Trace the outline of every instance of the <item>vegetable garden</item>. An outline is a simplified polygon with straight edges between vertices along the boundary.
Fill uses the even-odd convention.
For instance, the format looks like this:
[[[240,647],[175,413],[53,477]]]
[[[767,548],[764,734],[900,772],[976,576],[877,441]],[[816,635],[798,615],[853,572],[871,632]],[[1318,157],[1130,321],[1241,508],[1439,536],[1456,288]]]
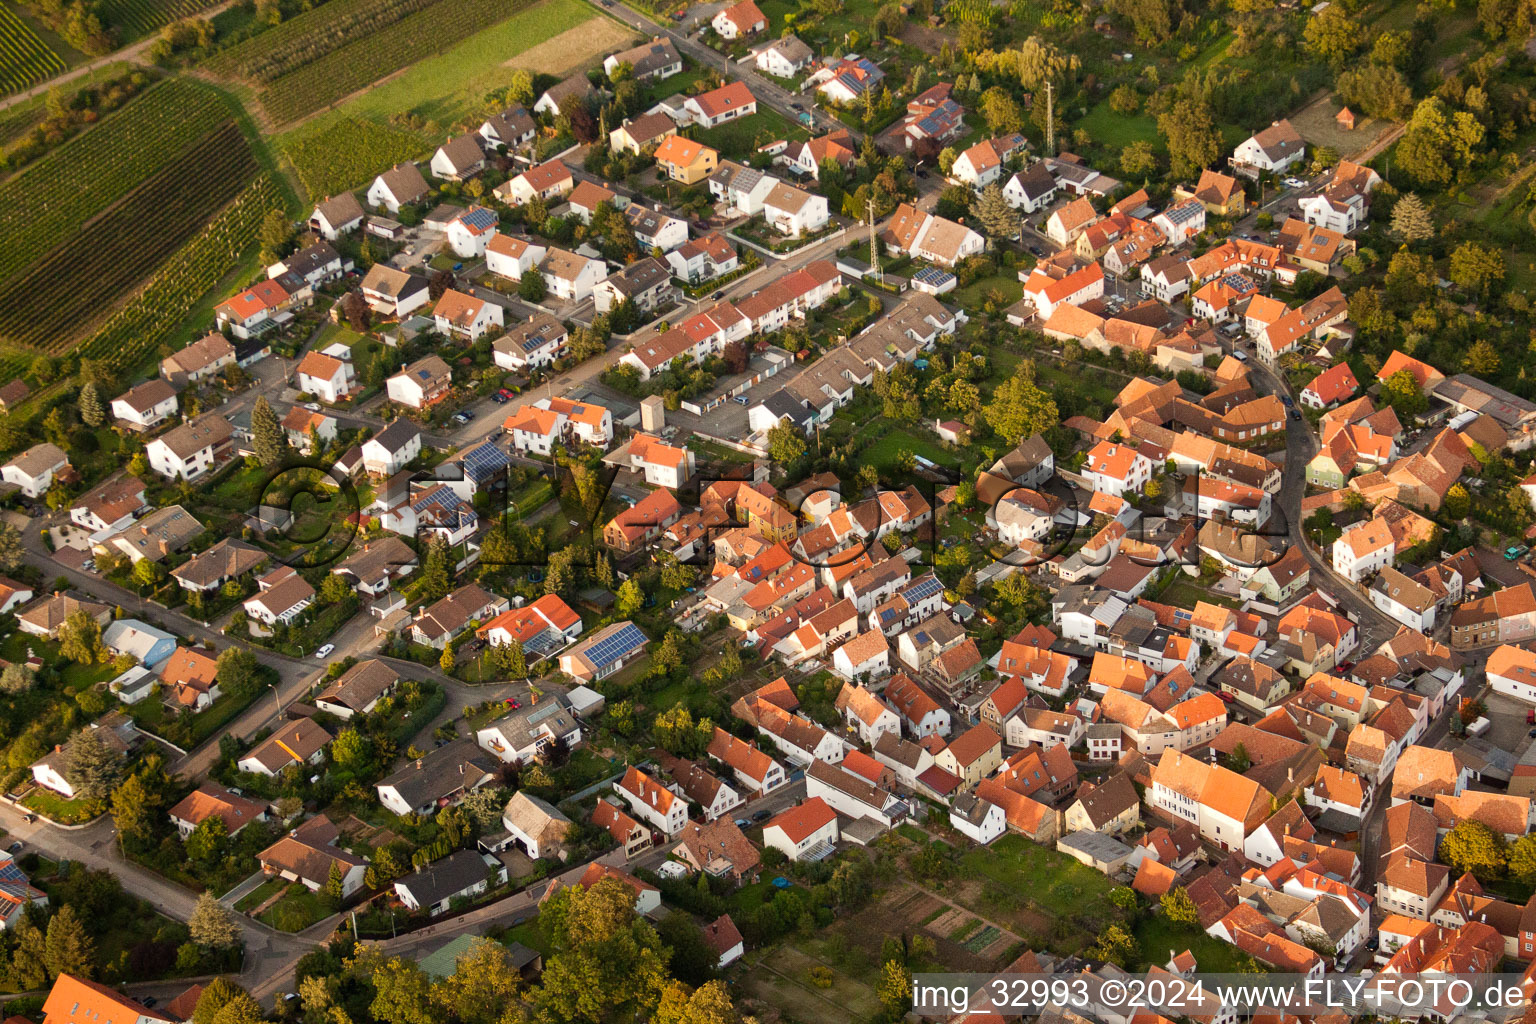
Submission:
[[[127,374],[157,350],[164,339],[181,324],[201,298],[229,272],[254,241],[261,221],[268,210],[281,206],[282,195],[269,175],[262,174],[251,184],[200,233],[169,259],[152,277],[143,290],[78,347],[79,356],[99,360],[112,369]]]
[[[99,15],[105,23],[122,29],[124,38],[140,38],[173,21],[194,15],[211,6],[214,0],[101,0],[98,9]]]
[[[215,55],[205,62],[204,68],[216,75],[239,78],[255,83],[267,83],[400,20],[410,14],[439,2],[435,0],[331,0]]]
[[[50,253],[0,289],[0,337],[12,346],[36,348],[54,355],[64,352],[77,335],[204,225],[212,215],[241,192],[259,170],[254,155],[234,122],[227,122],[198,141]]]
[[[173,78],[149,90],[112,117],[48,154],[16,177],[0,185],[0,281],[6,281],[70,237],[99,212],[134,189],[192,143],[229,120],[230,112],[220,97],[210,89]]]
[[[22,90],[67,69],[65,61],[55,52],[21,19],[10,5],[0,0],[0,96]]]
[[[531,5],[532,0],[442,0],[393,23],[372,34],[331,51],[272,81],[258,96],[269,116],[279,124],[291,122],[317,111],[422,58],[457,43]]]

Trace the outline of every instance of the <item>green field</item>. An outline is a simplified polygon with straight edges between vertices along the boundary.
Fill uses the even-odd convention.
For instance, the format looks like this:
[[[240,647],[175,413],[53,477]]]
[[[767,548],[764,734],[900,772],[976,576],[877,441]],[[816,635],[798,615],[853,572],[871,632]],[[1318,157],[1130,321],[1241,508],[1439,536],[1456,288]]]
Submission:
[[[1158,135],[1156,121],[1153,117],[1143,114],[1125,115],[1113,111],[1106,100],[1094,106],[1076,125],[1087,131],[1095,144],[1115,153],[1135,141],[1149,141],[1159,150],[1163,147]]]
[[[482,113],[485,94],[506,84],[509,71],[502,65],[511,57],[599,15],[583,0],[547,0],[535,7],[516,14],[468,38],[451,49],[422,60],[395,77],[352,98],[275,140],[279,149],[288,156],[312,199],[366,183],[372,176],[406,158],[426,152],[451,130],[450,126]],[[423,126],[419,133],[393,126],[397,114]]]
[[[527,0],[513,5],[504,0],[442,0],[434,5],[335,50],[273,81],[260,95],[260,102],[275,122],[288,123],[334,104],[403,68],[412,69],[391,82],[392,87],[414,79],[417,88],[401,93],[387,86],[368,90],[361,98],[383,103],[386,116],[409,111],[413,104],[403,97],[441,94],[442,78],[451,75],[456,84],[462,84],[468,67],[484,67],[489,57],[491,68],[540,39],[528,37],[534,26],[506,17],[511,10],[528,7]],[[579,23],[566,9],[562,23],[547,5],[541,5],[539,22],[551,25],[550,35]],[[498,44],[466,52],[465,45],[500,27]],[[504,71],[474,93],[477,99],[490,87],[506,84]],[[436,65],[438,80],[421,72]],[[423,116],[437,121],[436,115],[427,113]]]
[[[318,128],[307,126],[281,141],[282,150],[292,164],[306,193],[314,202],[369,183],[375,175],[399,163],[420,156],[427,147],[417,135],[360,118],[347,117],[326,123]]]

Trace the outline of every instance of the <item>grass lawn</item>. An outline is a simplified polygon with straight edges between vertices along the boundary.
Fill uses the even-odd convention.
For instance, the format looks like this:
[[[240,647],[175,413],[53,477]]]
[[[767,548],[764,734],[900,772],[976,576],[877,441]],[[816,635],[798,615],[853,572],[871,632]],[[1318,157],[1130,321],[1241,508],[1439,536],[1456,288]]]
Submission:
[[[1095,144],[1114,153],[1135,141],[1149,141],[1157,148],[1163,148],[1158,137],[1155,118],[1145,114],[1125,115],[1113,111],[1106,100],[1094,107],[1079,123],[1091,136]]]
[[[1012,833],[999,839],[989,847],[971,849],[960,857],[961,877],[981,877],[996,881],[1016,892],[1027,894],[1028,899],[1058,917],[1074,917],[1086,904],[1101,905],[1114,884],[1108,877],[1051,848],[1035,843]]]
[[[76,824],[88,821],[102,813],[104,806],[100,801],[90,801],[79,798],[67,799],[61,795],[38,786],[22,801],[23,805],[54,821],[64,824]]]
[[[286,895],[260,916],[260,920],[281,931],[298,932],[321,920],[328,915],[319,895],[310,891],[304,884],[295,882],[289,885]]]
[[[1236,947],[1212,937],[1198,929],[1176,924],[1159,915],[1148,913],[1135,929],[1134,934],[1139,944],[1143,961],[1142,968],[1166,965],[1170,951],[1181,952],[1187,949],[1194,953],[1201,972],[1238,973],[1248,958]]]
[[[418,62],[387,81],[367,89],[342,105],[280,138],[279,145],[295,134],[309,135],[324,130],[324,125],[348,117],[359,117],[387,124],[395,114],[411,114],[436,124],[438,131],[425,141],[440,145],[440,136],[462,118],[481,116],[485,93],[506,86],[509,74],[504,64],[510,58],[561,33],[603,16],[581,0],[548,0],[475,35],[447,51]]]
[[[289,884],[280,877],[274,877],[269,879],[236,902],[235,909],[242,912],[248,912],[259,906],[268,899],[280,892]]]
[[[1023,284],[1018,279],[1017,274],[1001,274],[980,278],[966,286],[957,289],[949,298],[955,302],[967,308],[976,309],[982,306],[989,292],[998,291],[1004,295],[1003,306],[1010,305],[1022,297]]]
[[[760,106],[756,113],[730,121],[717,127],[697,132],[697,140],[718,150],[727,157],[742,158],[749,156],[756,147],[778,139],[801,140],[808,138],[807,131],[770,108]]]
[[[1239,607],[1239,603],[1223,595],[1217,594],[1197,586],[1186,578],[1181,578],[1174,581],[1161,595],[1161,601],[1181,607],[1192,607],[1196,601],[1205,601],[1212,604],[1235,609]]]
[[[884,436],[868,444],[863,450],[863,457],[882,470],[896,470],[900,454],[904,449],[942,466],[953,465],[954,455],[945,450],[937,440],[903,426],[890,431]]]

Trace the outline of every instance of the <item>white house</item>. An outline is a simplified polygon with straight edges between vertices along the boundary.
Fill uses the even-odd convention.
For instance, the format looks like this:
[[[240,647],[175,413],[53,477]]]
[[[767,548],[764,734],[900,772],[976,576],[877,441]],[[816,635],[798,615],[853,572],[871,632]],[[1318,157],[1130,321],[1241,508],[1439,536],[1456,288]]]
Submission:
[[[474,133],[467,133],[448,140],[436,150],[430,162],[430,170],[435,177],[446,180],[461,181],[479,173],[485,167],[485,155],[480,143],[480,137]]]
[[[836,812],[821,798],[811,798],[782,812],[765,823],[762,842],[784,853],[789,860],[797,861],[810,854],[820,854],[822,847],[835,844],[840,836]]]
[[[366,213],[353,193],[345,192],[338,196],[328,197],[317,205],[311,214],[310,225],[326,239],[332,241],[360,226]]]
[[[670,838],[678,836],[689,821],[687,800],[647,773],[631,765],[621,780],[614,783],[614,790],[629,806],[634,816]]]
[[[817,231],[828,223],[829,217],[827,200],[823,197],[781,182],[773,187],[763,201],[763,218],[778,233],[794,238]]]
[[[541,262],[539,268],[550,294],[559,299],[569,301],[579,301],[591,295],[596,286],[608,275],[603,261],[558,248],[550,248]]]
[[[182,424],[149,442],[145,449],[145,455],[152,469],[170,479],[194,480],[213,468],[218,459],[231,448],[233,433],[231,426],[221,415],[209,414],[199,419]]]
[[[847,680],[881,678],[890,672],[890,645],[885,635],[878,629],[872,629],[846,642],[834,652],[831,665],[832,671]]]
[[[791,78],[815,60],[810,47],[794,35],[788,35],[758,48],[755,53],[755,63],[759,70],[776,77]]]
[[[857,733],[862,742],[872,747],[885,732],[900,735],[901,721],[897,714],[870,690],[860,685],[850,683],[844,685],[836,699],[836,707],[841,713],[846,726]]]
[[[17,485],[28,498],[39,498],[49,490],[55,477],[69,467],[68,457],[62,449],[51,443],[44,442],[33,446],[0,467],[0,477],[7,483]]]
[[[1289,167],[1303,159],[1305,152],[1305,143],[1288,120],[1282,119],[1247,139],[1236,148],[1232,159],[1233,165],[1278,175],[1284,173]]]
[[[722,39],[732,40],[763,31],[767,28],[767,19],[753,0],[740,0],[740,2],[728,6],[718,12],[711,21],[711,27]]]
[[[538,265],[545,257],[548,251],[546,246],[527,239],[503,234],[495,234],[486,244],[484,251],[487,269],[492,273],[512,281],[519,281],[524,273]]]
[[[313,587],[289,566],[283,566],[258,579],[258,593],[245,601],[243,607],[249,617],[268,627],[280,622],[288,626],[313,604],[316,595]]]
[[[367,202],[370,207],[381,207],[393,214],[399,213],[401,207],[421,201],[430,190],[424,178],[414,163],[404,162],[376,177],[367,192]]]
[[[493,343],[493,359],[497,366],[510,370],[521,370],[550,365],[565,354],[570,335],[563,324],[552,315],[541,312],[526,323],[514,327]]]
[[[1435,594],[1422,584],[1388,565],[1381,567],[1369,590],[1370,599],[1378,610],[1417,632],[1427,635],[1434,629],[1438,605]]]
[[[1081,471],[1082,475],[1096,491],[1118,497],[1128,492],[1139,492],[1151,477],[1152,463],[1137,450],[1122,443],[1118,444],[1108,441],[1101,441],[1090,451]]]
[[[744,81],[734,81],[703,94],[686,99],[683,108],[693,122],[704,128],[716,127],[729,121],[754,114],[757,110],[757,100]]]
[[[1057,187],[1056,179],[1042,162],[1036,162],[1029,167],[1012,175],[1003,186],[1003,196],[1010,206],[1026,213],[1035,213],[1049,206],[1055,199]]]
[[[501,328],[504,323],[504,310],[500,305],[450,288],[443,292],[433,310],[433,318],[440,333],[475,341],[493,328]]]
[[[959,792],[950,806],[949,819],[951,826],[971,840],[981,845],[987,845],[1006,831],[1007,826],[1006,817],[1002,807],[968,792]]]
[[[1507,695],[1528,703],[1536,704],[1536,653],[1510,645],[1501,645],[1490,654],[1486,666],[1487,681],[1495,692]]]
[[[495,211],[482,206],[473,206],[449,222],[446,235],[450,246],[456,255],[468,259],[480,257],[486,254],[488,244],[498,233],[499,218]]]
[[[1000,179],[1006,162],[1025,148],[1026,142],[1022,135],[1014,134],[982,140],[964,151],[954,161],[950,170],[950,178],[978,190]]]
[[[1391,564],[1395,554],[1395,541],[1390,528],[1385,520],[1374,518],[1357,523],[1345,530],[1333,544],[1332,561],[1335,569],[1352,582],[1359,583],[1375,572]]]
[[[113,417],[141,430],[151,428],[176,413],[178,408],[177,393],[167,381],[157,377],[135,386],[111,402],[111,412]]]
[[[422,437],[420,430],[409,420],[398,417],[361,446],[365,471],[372,476],[393,476],[414,460],[421,453]]]
[[[296,368],[295,386],[301,393],[311,395],[326,403],[333,404],[339,402],[349,394],[355,383],[355,372],[351,363],[320,352],[312,350],[305,355]]]
[[[419,410],[427,407],[448,393],[452,387],[452,370],[441,357],[430,353],[386,380],[386,393],[390,401]]]

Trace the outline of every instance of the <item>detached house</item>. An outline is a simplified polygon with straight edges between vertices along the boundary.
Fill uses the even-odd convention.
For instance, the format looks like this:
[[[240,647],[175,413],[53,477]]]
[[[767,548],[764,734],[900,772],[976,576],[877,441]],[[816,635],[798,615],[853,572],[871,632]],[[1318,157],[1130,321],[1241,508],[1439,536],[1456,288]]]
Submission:
[[[377,208],[381,207],[393,214],[398,214],[402,207],[422,201],[430,191],[425,179],[414,163],[404,162],[376,177],[367,192],[367,205]]]
[[[1026,141],[1022,135],[1014,134],[984,140],[967,149],[956,158],[950,170],[950,176],[957,181],[978,190],[1000,179],[1005,163],[1026,148]]]
[[[636,818],[670,839],[680,834],[688,823],[688,807],[686,799],[665,786],[655,778],[631,764],[621,780],[613,784],[614,790],[629,806],[631,812]]]
[[[466,259],[485,256],[489,242],[498,234],[499,218],[495,211],[481,206],[473,206],[454,218],[448,225],[447,236],[448,243],[455,254]]]
[[[243,606],[248,616],[269,627],[280,622],[288,626],[311,606],[316,595],[312,586],[291,567],[282,566],[257,580],[259,592],[245,601]]]
[[[52,443],[45,442],[33,446],[0,467],[0,479],[7,483],[16,485],[26,497],[37,499],[50,489],[55,478],[63,475],[71,469],[66,452]]]
[[[362,445],[363,463],[364,469],[370,476],[381,477],[393,476],[415,459],[420,453],[422,445],[420,429],[407,419],[400,418],[393,421]]]
[[[495,195],[512,206],[522,206],[537,198],[548,202],[555,201],[571,192],[576,184],[569,168],[559,160],[552,160],[531,167],[495,189]]]
[[[479,127],[478,133],[488,146],[499,151],[503,148],[509,150],[517,149],[533,140],[537,132],[537,126],[531,114],[523,106],[514,106],[490,117]]]
[[[437,149],[430,162],[430,170],[435,177],[455,181],[462,181],[479,173],[485,166],[485,155],[480,144],[480,137],[473,132],[450,138]]]
[[[312,350],[305,355],[296,368],[295,377],[295,387],[303,394],[311,395],[328,404],[338,403],[349,396],[355,385],[355,372],[351,363],[320,352]]]
[[[695,184],[709,177],[719,165],[719,155],[717,151],[691,139],[673,134],[663,138],[654,155],[658,170],[669,179],[688,185]]]
[[[199,383],[215,376],[223,369],[234,364],[236,360],[235,348],[220,334],[211,333],[162,360],[159,367],[160,376],[176,387]]]
[[[213,468],[217,461],[225,457],[232,447],[233,431],[228,421],[221,416],[211,413],[181,425],[153,440],[146,446],[145,453],[151,468],[168,479],[195,480]]]
[[[711,27],[723,39],[730,41],[764,31],[767,26],[767,19],[753,0],[741,0],[718,12],[711,21]]]
[[[317,205],[310,216],[309,227],[318,232],[327,240],[334,241],[342,235],[357,229],[364,219],[365,211],[353,193],[346,192],[334,197],[328,197]]]
[[[504,310],[500,305],[450,288],[443,292],[433,310],[433,316],[438,330],[443,334],[460,337],[473,342],[494,328],[501,328],[504,323]]]
[[[677,134],[677,123],[663,113],[646,113],[632,119],[626,119],[620,127],[609,132],[610,149],[638,156],[645,150],[658,144],[667,137]]]
[[[442,651],[449,642],[467,630],[474,622],[486,620],[508,610],[509,604],[506,598],[488,592],[477,584],[463,586],[418,612],[411,624],[411,637],[414,642]]]
[[[403,318],[430,302],[429,283],[425,277],[401,271],[380,262],[371,267],[360,283],[362,294],[370,309],[379,314],[399,318]]]
[[[1232,158],[1233,168],[1253,176],[1258,172],[1282,174],[1305,156],[1305,143],[1288,120],[1282,119],[1247,139],[1237,147]]]
[[[683,61],[672,40],[668,38],[655,37],[649,41],[632,48],[607,56],[603,62],[604,72],[611,78],[620,65],[628,65],[635,81],[659,81],[683,71]]]
[[[389,400],[419,410],[428,407],[449,393],[452,388],[452,376],[450,366],[438,355],[428,355],[406,367],[399,373],[387,379],[386,389]]]
[[[558,248],[550,248],[541,263],[539,269],[552,296],[565,301],[580,301],[589,296],[606,275],[606,267],[603,261]]]
[[[130,389],[111,402],[111,413],[117,419],[140,431],[150,429],[176,413],[178,408],[177,393],[167,381],[161,378],[154,378]]]
[[[744,82],[735,81],[685,101],[684,109],[694,122],[704,128],[712,128],[736,119],[754,114],[758,111],[756,98]],[[752,0],[743,0],[750,6]]]

